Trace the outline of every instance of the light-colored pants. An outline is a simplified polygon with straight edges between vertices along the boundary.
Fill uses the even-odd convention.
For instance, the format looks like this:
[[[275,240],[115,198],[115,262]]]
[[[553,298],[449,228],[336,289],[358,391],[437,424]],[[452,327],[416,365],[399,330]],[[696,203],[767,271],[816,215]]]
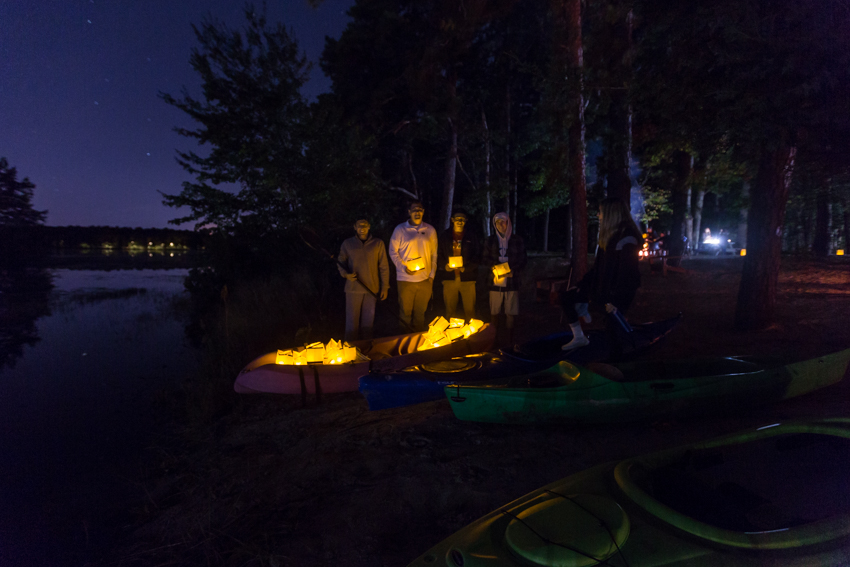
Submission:
[[[475,317],[476,287],[476,282],[472,281],[446,280],[443,283],[443,297],[446,309],[446,318],[452,318],[456,315],[459,293],[462,300],[465,318],[467,321]]]
[[[346,292],[346,317],[345,340],[348,341],[362,339],[371,339],[373,334],[373,328],[376,304],[376,298],[370,294],[366,293],[362,293]]]
[[[504,314],[512,316],[518,315],[518,307],[519,303],[518,299],[518,291],[495,292],[491,290],[489,295],[491,315],[498,315],[500,312],[504,304]]]
[[[432,295],[432,280],[426,280],[419,282],[413,282],[397,281],[400,311],[400,317],[403,322],[410,325],[412,320],[412,327],[417,331],[425,331],[425,327],[424,314]]]

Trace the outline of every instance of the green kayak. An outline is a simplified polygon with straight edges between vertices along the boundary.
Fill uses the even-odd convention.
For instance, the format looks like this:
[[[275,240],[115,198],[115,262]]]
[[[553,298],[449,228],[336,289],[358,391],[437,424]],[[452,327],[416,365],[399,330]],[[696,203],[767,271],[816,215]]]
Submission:
[[[693,415],[769,403],[797,396],[836,383],[843,378],[850,360],[850,349],[815,359],[787,364],[777,360],[754,357],[712,357],[678,360],[659,360],[612,364],[590,364],[582,368],[563,361],[542,372],[514,377],[503,383],[448,385],[444,390],[455,414],[460,420],[507,423],[553,421],[568,421],[580,423],[619,422],[684,414]]]
[[[453,534],[411,563],[410,567],[440,566],[457,567],[557,566],[564,567],[607,565],[615,567],[702,566],[797,566],[850,565],[850,483],[846,480],[850,461],[850,419],[842,418],[799,423],[773,424],[734,435],[596,467],[555,482],[503,506]]]

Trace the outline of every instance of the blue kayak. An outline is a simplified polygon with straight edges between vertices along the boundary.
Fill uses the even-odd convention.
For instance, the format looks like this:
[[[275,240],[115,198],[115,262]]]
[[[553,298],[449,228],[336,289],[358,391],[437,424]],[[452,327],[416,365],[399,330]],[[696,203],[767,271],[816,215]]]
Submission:
[[[413,366],[395,372],[373,373],[359,378],[359,390],[367,400],[370,410],[386,409],[445,399],[444,387],[451,384],[496,382],[513,376],[541,371],[563,360],[581,365],[594,362],[625,360],[641,353],[651,346],[656,344],[674,328],[681,318],[681,313],[675,317],[661,321],[626,327],[618,336],[619,348],[613,348],[611,339],[604,330],[592,330],[587,333],[590,343],[586,346],[570,351],[562,351],[560,347],[572,339],[572,332],[559,332],[535,339],[511,349],[475,354]]]

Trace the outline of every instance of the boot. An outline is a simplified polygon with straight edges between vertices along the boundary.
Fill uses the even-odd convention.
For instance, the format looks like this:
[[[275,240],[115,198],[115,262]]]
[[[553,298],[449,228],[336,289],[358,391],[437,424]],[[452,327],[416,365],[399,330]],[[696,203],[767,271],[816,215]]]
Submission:
[[[573,339],[568,343],[562,346],[561,349],[565,351],[571,350],[585,346],[589,344],[589,339],[584,334],[580,322],[570,323],[570,327],[573,333]]]

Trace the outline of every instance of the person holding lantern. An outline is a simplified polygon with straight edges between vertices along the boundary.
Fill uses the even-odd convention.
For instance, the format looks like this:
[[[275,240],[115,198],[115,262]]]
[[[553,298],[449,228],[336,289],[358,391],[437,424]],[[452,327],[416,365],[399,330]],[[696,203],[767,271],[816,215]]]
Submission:
[[[482,264],[494,270],[490,273],[491,281],[489,298],[492,323],[498,328],[497,320],[500,313],[504,310],[507,333],[510,344],[514,343],[514,322],[519,310],[519,297],[520,275],[527,263],[527,255],[523,239],[519,236],[512,234],[512,226],[509,216],[505,213],[497,213],[493,218],[495,233],[487,238],[482,255]]]
[[[396,226],[390,240],[389,255],[397,271],[397,282],[401,320],[408,326],[412,325],[415,330],[422,331],[426,329],[424,315],[432,295],[433,283],[437,266],[438,239],[435,228],[423,220],[425,210],[421,201],[415,200],[410,203],[407,210],[409,216],[408,220]]]
[[[458,302],[458,295],[460,295],[463,305],[465,321],[475,318],[476,285],[480,255],[480,242],[472,230],[467,228],[468,215],[465,211],[457,209],[452,212],[450,227],[438,236],[438,259],[437,263],[442,281],[444,301],[447,319],[455,318]]]
[[[562,350],[570,350],[587,345],[589,341],[582,331],[581,320],[590,323],[591,317],[588,308],[590,302],[604,307],[611,316],[607,318],[606,327],[612,347],[616,352],[618,345],[615,311],[624,314],[631,304],[641,283],[639,268],[639,252],[643,245],[643,238],[624,201],[616,198],[608,198],[602,201],[598,214],[599,224],[598,246],[593,267],[586,273],[576,286],[561,293],[560,302],[573,334],[573,340],[562,346]]]
[[[373,329],[376,305],[378,298],[382,301],[387,298],[389,285],[389,268],[385,244],[381,239],[375,238],[370,234],[371,225],[367,219],[358,219],[354,224],[355,236],[347,239],[342,243],[337,260],[340,274],[345,278],[346,314],[345,340],[372,339]]]

